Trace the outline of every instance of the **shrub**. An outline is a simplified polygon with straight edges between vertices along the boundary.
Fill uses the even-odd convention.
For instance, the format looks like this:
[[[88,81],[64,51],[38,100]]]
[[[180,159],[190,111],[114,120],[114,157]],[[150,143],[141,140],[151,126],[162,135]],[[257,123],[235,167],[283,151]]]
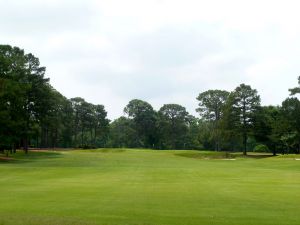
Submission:
[[[260,144],[258,145],[257,145],[254,147],[253,152],[269,152],[269,149],[266,145]]]

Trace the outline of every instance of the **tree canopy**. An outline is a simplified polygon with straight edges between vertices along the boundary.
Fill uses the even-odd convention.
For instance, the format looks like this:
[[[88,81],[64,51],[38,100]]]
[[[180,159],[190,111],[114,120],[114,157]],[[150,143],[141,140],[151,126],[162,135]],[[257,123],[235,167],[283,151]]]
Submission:
[[[20,48],[7,45],[0,45],[0,152],[12,153],[21,148],[27,152],[29,148],[87,148],[110,147],[168,149],[208,149],[220,151],[242,151],[246,153],[255,149],[267,149],[275,154],[291,152],[300,153],[300,101],[295,96],[300,93],[300,77],[298,77],[298,87],[289,89],[292,96],[284,100],[280,106],[261,106],[259,93],[249,85],[242,84],[231,91],[213,89],[202,92],[197,96],[199,118],[189,114],[184,106],[175,103],[162,105],[157,111],[149,102],[139,99],[130,100],[124,108],[124,115],[111,121],[107,118],[107,113],[103,105],[90,103],[81,97],[67,98],[50,85],[49,79],[45,77],[46,68],[40,65],[39,59],[30,53],[26,53]]]

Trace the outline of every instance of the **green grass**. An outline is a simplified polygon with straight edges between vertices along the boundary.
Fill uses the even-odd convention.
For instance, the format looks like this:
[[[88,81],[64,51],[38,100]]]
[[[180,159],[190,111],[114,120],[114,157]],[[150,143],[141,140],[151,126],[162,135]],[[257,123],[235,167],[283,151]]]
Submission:
[[[227,156],[223,153],[188,151],[171,151],[102,149],[104,150],[52,152],[30,152],[27,157],[21,152],[17,153],[14,160],[0,161],[0,225],[87,225],[91,224],[112,225],[199,225],[203,224],[238,225],[300,225],[300,161],[295,160],[295,155],[273,157],[255,156],[246,158],[236,154]],[[226,158],[233,158],[236,160],[222,160]]]

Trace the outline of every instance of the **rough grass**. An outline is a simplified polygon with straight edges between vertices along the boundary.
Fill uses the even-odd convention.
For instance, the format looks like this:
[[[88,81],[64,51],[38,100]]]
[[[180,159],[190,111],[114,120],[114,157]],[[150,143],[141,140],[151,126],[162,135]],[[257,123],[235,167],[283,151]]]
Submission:
[[[238,225],[299,225],[300,217],[300,161],[296,161],[297,156],[293,155],[273,157],[269,155],[261,157],[240,157],[240,154],[228,155],[213,152],[181,151],[130,150],[118,149],[102,149],[97,150],[46,152],[30,152],[28,156],[20,152],[11,160],[0,160],[0,225],[72,225],[87,225],[91,224],[114,225],[195,225],[203,224]],[[235,161],[220,160],[224,158],[230,158],[235,157]]]

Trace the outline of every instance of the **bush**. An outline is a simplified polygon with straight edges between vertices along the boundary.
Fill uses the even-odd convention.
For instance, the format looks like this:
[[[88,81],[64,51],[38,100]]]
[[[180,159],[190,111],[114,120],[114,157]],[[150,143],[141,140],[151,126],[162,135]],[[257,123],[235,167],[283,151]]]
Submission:
[[[254,147],[253,152],[269,152],[269,149],[266,145],[260,144],[258,145],[257,145]]]

